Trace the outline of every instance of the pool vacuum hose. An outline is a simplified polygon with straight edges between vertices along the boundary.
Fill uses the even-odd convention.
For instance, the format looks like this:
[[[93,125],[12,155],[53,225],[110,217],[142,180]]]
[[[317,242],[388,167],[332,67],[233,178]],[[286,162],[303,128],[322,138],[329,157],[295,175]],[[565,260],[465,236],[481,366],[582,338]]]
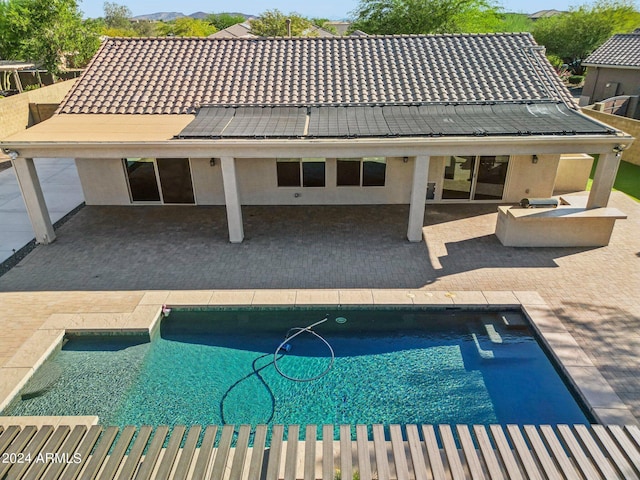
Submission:
[[[276,349],[274,353],[274,358],[273,363],[276,370],[281,376],[289,380],[297,382],[307,382],[319,379],[327,374],[332,368],[335,358],[335,354],[333,349],[326,339],[311,329],[329,320],[328,314],[325,318],[306,327],[293,327],[289,329],[284,339]],[[326,369],[319,374],[315,376],[307,378],[299,378],[290,376],[284,373],[278,366],[278,355],[281,351],[286,352],[290,352],[291,346],[288,342],[304,332],[310,333],[322,341],[329,349],[331,357],[329,364]],[[296,332],[292,334],[291,332]]]

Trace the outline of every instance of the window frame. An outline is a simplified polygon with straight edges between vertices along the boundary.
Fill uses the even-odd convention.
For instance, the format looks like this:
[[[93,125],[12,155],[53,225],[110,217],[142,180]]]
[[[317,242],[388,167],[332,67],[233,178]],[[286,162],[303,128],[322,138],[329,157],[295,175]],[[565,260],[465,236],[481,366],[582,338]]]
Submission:
[[[386,185],[387,174],[386,169],[388,163],[387,161],[388,157],[341,157],[336,159],[336,187],[358,187],[362,188],[381,187],[385,187]],[[341,161],[344,162],[359,162],[359,184],[339,184],[339,165]],[[376,163],[384,163],[384,178],[382,184],[370,184],[369,181],[365,183],[365,162],[374,163],[373,159],[382,159],[382,162],[375,162]]]
[[[326,157],[311,157],[289,158],[282,157],[284,158],[276,158],[276,183],[278,188],[321,188],[326,187]],[[297,185],[281,185],[281,181],[278,169],[278,164],[287,164],[296,163],[298,164],[298,181]],[[305,181],[305,173],[304,164],[306,163],[315,163],[322,164],[322,185],[308,185]]]

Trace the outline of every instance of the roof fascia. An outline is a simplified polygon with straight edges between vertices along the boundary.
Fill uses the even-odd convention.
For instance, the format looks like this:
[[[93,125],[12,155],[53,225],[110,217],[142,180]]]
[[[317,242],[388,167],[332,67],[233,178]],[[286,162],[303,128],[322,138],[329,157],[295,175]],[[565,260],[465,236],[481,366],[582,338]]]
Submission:
[[[583,62],[581,66],[591,67],[602,68],[623,69],[636,70],[640,70],[640,65],[636,66],[620,65],[607,64],[587,63]]]
[[[227,156],[239,158],[312,157],[333,158],[337,157],[386,156],[392,157],[425,155],[434,156],[463,155],[521,155],[577,153],[607,153],[619,145],[629,146],[635,138],[621,132],[617,135],[548,136],[494,137],[487,139],[472,137],[376,139],[302,139],[298,140],[282,139],[258,140],[238,139],[208,140],[174,140],[155,142],[1,142],[2,148],[16,151],[21,157],[121,158],[131,156],[205,158]]]

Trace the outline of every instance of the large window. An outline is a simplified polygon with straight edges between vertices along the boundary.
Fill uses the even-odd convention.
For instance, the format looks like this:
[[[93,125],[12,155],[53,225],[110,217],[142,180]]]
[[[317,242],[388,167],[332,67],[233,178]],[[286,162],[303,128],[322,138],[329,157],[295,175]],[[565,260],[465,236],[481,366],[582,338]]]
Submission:
[[[125,158],[123,162],[126,170],[132,202],[159,202],[169,204],[195,204],[189,161],[187,158]]]
[[[386,175],[386,158],[382,157],[367,157],[363,158],[341,158],[337,159],[337,186],[384,186]]]
[[[325,159],[321,158],[283,159],[277,159],[277,182],[279,187],[325,187]]]

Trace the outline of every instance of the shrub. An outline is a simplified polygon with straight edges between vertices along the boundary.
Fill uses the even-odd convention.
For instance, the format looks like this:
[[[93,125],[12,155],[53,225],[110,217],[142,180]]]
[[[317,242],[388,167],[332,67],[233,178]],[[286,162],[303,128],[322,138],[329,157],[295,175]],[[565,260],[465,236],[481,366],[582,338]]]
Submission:
[[[573,85],[577,85],[581,84],[584,80],[585,77],[581,75],[572,75],[568,77],[568,82]]]

